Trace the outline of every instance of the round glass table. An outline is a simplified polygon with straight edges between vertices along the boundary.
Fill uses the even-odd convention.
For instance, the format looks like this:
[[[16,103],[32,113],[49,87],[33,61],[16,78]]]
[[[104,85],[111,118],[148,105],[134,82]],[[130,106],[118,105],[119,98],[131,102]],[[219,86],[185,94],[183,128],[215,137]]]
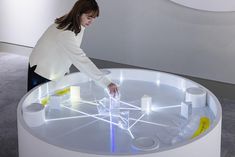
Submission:
[[[185,78],[175,75],[156,71],[136,69],[103,69],[103,72],[115,83],[119,86],[119,93],[114,96],[110,95],[108,91],[81,73],[70,74],[59,80],[46,83],[36,87],[26,94],[21,100],[18,106],[17,112],[19,153],[19,157],[37,157],[41,156],[48,157],[74,157],[80,156],[84,157],[119,156],[167,157],[183,157],[194,156],[206,157],[211,156],[216,157],[220,157],[220,149],[222,110],[218,99],[207,89],[199,84]]]

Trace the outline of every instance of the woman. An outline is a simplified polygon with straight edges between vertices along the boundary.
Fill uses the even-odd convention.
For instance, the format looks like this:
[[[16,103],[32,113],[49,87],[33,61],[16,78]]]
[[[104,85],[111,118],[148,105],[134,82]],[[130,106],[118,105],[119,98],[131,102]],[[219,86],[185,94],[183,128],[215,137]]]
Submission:
[[[29,59],[30,64],[28,74],[28,91],[34,87],[40,84],[51,80],[55,80],[62,77],[69,72],[69,69],[72,64],[82,72],[105,88],[108,87],[110,94],[115,95],[118,91],[117,86],[108,79],[93,63],[86,55],[80,47],[82,40],[84,29],[90,25],[99,15],[99,8],[97,2],[94,0],[78,0],[73,7],[71,11],[67,14],[61,17],[56,19],[54,24],[49,27],[42,36],[37,43]]]

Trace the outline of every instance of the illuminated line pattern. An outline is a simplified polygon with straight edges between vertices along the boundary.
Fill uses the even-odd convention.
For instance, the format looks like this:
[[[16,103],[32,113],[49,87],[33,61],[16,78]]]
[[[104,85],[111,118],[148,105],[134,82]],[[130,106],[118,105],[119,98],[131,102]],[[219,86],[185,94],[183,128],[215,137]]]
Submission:
[[[60,138],[70,134],[73,132],[83,128],[92,124],[98,121],[98,119],[95,119],[95,120],[85,124],[77,127],[71,130],[67,130],[69,131],[61,135],[56,137],[56,138]]]
[[[141,111],[141,109],[133,108],[118,108],[121,110],[136,110]]]
[[[129,130],[140,120],[144,117],[146,113],[143,114],[139,117],[140,118],[136,120],[128,129]]]
[[[92,105],[97,106],[100,104],[90,101],[80,100],[79,102]]]
[[[75,116],[67,117],[59,118],[51,119],[47,119],[44,121],[48,122],[52,121],[65,120],[75,119],[80,118],[82,118],[91,117],[87,115],[81,115],[79,116]],[[99,116],[99,114],[93,114],[93,116]]]
[[[120,126],[118,124],[107,120],[93,115],[91,114],[86,113],[72,108],[68,107],[64,105],[60,105],[65,108],[79,113],[92,117],[100,120],[105,122],[113,124],[117,126]]]
[[[173,127],[168,125],[157,123],[151,122],[142,120],[139,120],[139,122],[141,122],[154,125],[164,127]],[[128,119],[136,121],[138,119],[130,118]],[[177,127],[176,126],[176,128],[177,128]]]
[[[141,108],[139,107],[126,102],[121,101],[112,97],[108,98],[104,98],[98,101],[91,101],[81,100],[75,103],[91,105],[98,107],[100,105],[101,105],[105,108],[104,109],[108,106],[104,104],[103,104],[102,100],[107,101],[109,101],[109,108],[107,108],[107,113],[110,118],[108,119],[110,120],[105,119],[103,119],[107,117],[107,114],[105,117],[102,113],[94,114],[90,114],[67,106],[62,103],[61,106],[62,107],[69,110],[82,114],[83,115],[77,116],[69,117],[50,119],[46,119],[47,122],[53,121],[66,120],[72,119],[81,118],[91,117],[97,119],[95,120],[100,120],[107,123],[120,127],[119,121],[118,123],[113,122],[112,117],[115,117],[120,118],[121,121],[124,122],[126,121],[123,117],[118,114],[116,115],[111,113],[112,108],[110,107],[117,105],[112,103],[117,103],[118,105],[118,110],[124,110],[141,111]],[[166,127],[175,128],[173,127],[168,125],[141,120],[146,114],[147,113],[143,113],[138,119],[132,118],[127,119],[135,122],[130,126],[127,127],[129,128],[121,128],[127,131],[131,137],[132,138],[134,138],[134,136],[131,131],[131,128],[135,126],[138,122],[146,123],[147,124],[154,125],[162,127]],[[163,109],[167,109],[179,107],[182,105],[176,105],[174,106],[157,107],[155,110],[155,112],[158,110]],[[120,107],[121,103],[130,107]],[[154,108],[151,110],[154,111]],[[99,117],[99,116],[103,116],[104,117]]]
[[[121,101],[120,102],[120,103],[130,106],[137,109],[141,110],[141,108],[128,103]]]
[[[135,138],[130,130],[131,129],[127,129],[128,132],[132,139],[134,139]]]
[[[157,110],[165,109],[176,108],[181,107],[181,105],[174,105],[172,106],[167,106],[161,107],[157,107]],[[154,111],[154,110],[153,109],[153,111]]]

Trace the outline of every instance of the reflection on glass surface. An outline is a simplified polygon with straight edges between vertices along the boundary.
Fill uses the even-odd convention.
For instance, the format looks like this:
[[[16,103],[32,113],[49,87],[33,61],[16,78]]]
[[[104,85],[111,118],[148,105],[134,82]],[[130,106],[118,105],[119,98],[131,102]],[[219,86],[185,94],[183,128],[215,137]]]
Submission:
[[[97,85],[96,83],[90,80],[84,81],[57,89],[48,93],[40,94],[42,98],[36,99],[32,99],[31,103],[39,103],[47,97],[49,97],[47,103],[45,103],[45,123],[37,127],[29,127],[30,131],[39,138],[47,142],[67,149],[76,150],[98,154],[136,154],[148,151],[157,151],[162,148],[167,148],[184,141],[191,140],[200,123],[201,117],[207,117],[212,124],[215,117],[211,110],[208,106],[193,109],[186,119],[181,113],[181,105],[185,100],[185,91],[179,88],[177,84],[161,80],[145,80],[144,77],[140,80],[130,77],[125,77],[125,74],[121,73],[120,77],[116,77],[113,81],[120,85],[119,89],[120,95],[119,99],[110,97],[106,90]],[[77,101],[71,100],[71,90],[70,86],[74,86],[79,87],[78,97]]]

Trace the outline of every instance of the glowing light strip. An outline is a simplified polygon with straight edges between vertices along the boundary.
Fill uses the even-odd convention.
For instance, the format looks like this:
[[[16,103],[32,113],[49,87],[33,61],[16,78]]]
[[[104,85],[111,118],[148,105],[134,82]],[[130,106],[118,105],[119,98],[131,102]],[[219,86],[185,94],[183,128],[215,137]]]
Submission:
[[[112,124],[110,123],[110,137],[111,151],[114,152],[115,150],[115,142],[114,129]],[[112,117],[110,112],[109,111],[109,116],[110,122],[112,122]]]
[[[38,92],[38,97],[39,101],[42,96],[42,91],[41,87],[39,87]]]
[[[135,138],[129,128],[128,129],[124,129],[122,130],[127,130],[132,139],[134,139]],[[123,121],[124,121],[123,117],[114,115],[111,116],[116,117],[122,118],[120,119]]]
[[[50,84],[46,83],[46,90],[47,94],[46,92],[47,96],[49,92],[49,85]]]
[[[139,122],[141,122],[154,125],[165,127],[169,127],[176,128],[178,127],[174,127],[167,125],[158,123],[150,122],[142,120],[139,120]],[[132,120],[136,120],[138,119],[130,118],[128,119]]]
[[[121,101],[119,102],[129,106],[136,108],[141,110],[141,108],[128,103]]]
[[[121,116],[115,116],[118,117],[124,122],[125,122],[125,119]]]
[[[61,135],[56,137],[57,138],[55,139],[60,138],[72,133],[73,132],[85,127],[91,125],[91,124],[96,122],[99,120],[97,119],[95,120],[90,122],[80,126],[80,125],[77,127],[71,130],[70,130],[67,132]]]
[[[176,128],[168,125],[158,123],[150,122],[142,120],[140,119],[146,114],[143,114],[139,119],[129,118],[129,120],[133,120],[136,122],[132,124],[127,130],[133,127],[137,122],[141,122],[154,125],[158,126],[167,127]],[[95,116],[99,115],[101,114],[97,114],[91,115],[81,111],[70,108],[63,105],[62,106],[68,109],[72,110],[76,112],[81,113],[89,117],[92,117],[103,121],[109,123],[113,124],[117,126],[119,126],[118,124],[98,117]],[[140,110],[142,109],[138,107],[122,101],[119,101],[122,103],[133,107],[135,108],[119,108],[119,109],[136,110]],[[174,106],[159,107],[156,109],[165,109],[170,108],[181,107],[181,105],[176,105]],[[93,103],[89,101],[81,101],[83,102],[91,104],[96,106],[98,105],[97,103]],[[111,113],[108,115],[113,116],[118,117],[116,116],[115,115],[111,115]],[[116,99],[112,98],[110,99],[112,99],[116,101],[117,101]],[[120,117],[123,121],[122,117],[119,116],[117,116]],[[74,118],[76,118],[75,116]]]
[[[137,110],[141,110],[141,108],[128,103],[127,102],[119,101],[120,102],[121,103],[135,108],[136,109],[131,108],[119,108],[122,109],[135,110],[135,109]],[[79,102],[84,103],[90,104],[96,106],[100,105],[97,103],[95,103],[91,101],[80,100]],[[111,96],[110,97],[111,99],[115,101],[118,101],[118,100],[114,98]]]
[[[91,116],[83,115],[81,116],[75,116],[67,117],[59,118],[51,119],[47,119],[44,121],[48,122],[52,121],[65,120],[73,119],[80,118],[84,118],[89,117]],[[97,116],[100,114],[95,114],[92,116]]]
[[[110,143],[111,147],[109,148],[111,148],[111,152],[114,153],[115,151],[115,131],[112,124],[111,126],[110,124]]]
[[[65,108],[79,113],[92,117],[100,120],[105,122],[113,124],[117,126],[119,126],[119,125],[113,122],[109,121],[105,119],[100,118],[86,113],[78,110],[73,109],[63,105],[60,105]]]
[[[123,101],[119,100],[116,99],[111,96],[110,95],[110,99],[113,99],[114,101],[118,101],[123,104],[136,108],[141,110],[141,108],[136,106]]]
[[[127,130],[129,133],[132,139],[134,139],[135,138],[130,130],[131,129],[127,129]]]
[[[135,121],[128,129],[128,130],[132,128],[139,120],[140,122],[141,117],[142,119],[144,115],[145,116],[146,113],[144,113],[144,114],[140,116],[140,118]]]
[[[139,122],[150,124],[163,127],[177,128],[179,127],[175,127],[163,124],[151,122],[142,120],[139,120]],[[122,119],[122,120],[124,119],[120,116],[112,115],[114,117],[118,117]],[[137,119],[131,118],[128,119],[130,120],[137,121]]]
[[[79,103],[79,104],[90,104],[90,105],[98,106],[99,104],[92,101],[85,101],[85,100],[73,101],[73,103]],[[64,102],[70,102],[70,100],[65,100]],[[63,102],[62,102],[63,103]]]
[[[158,107],[154,108],[153,112],[154,110],[157,111],[155,110],[165,109],[174,108],[181,107],[181,105],[173,105],[175,106],[170,106]]]
[[[85,103],[96,106],[100,105],[97,103],[95,103],[91,101],[90,101],[81,100],[77,102]]]
[[[134,105],[130,104],[126,102],[120,101],[120,103],[133,107],[137,109],[141,110],[141,108]]]
[[[133,108],[118,108],[121,110],[136,110],[141,111],[141,109]]]

